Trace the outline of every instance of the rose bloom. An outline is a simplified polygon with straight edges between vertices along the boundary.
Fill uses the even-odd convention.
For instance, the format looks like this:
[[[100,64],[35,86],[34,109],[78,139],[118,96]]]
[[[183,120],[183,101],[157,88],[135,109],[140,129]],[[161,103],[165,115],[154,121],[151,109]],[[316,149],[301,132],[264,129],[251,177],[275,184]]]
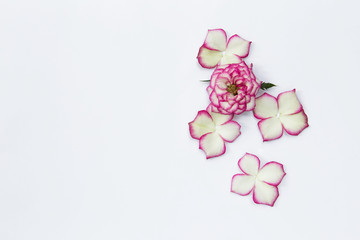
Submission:
[[[210,84],[208,88],[209,96],[211,102],[207,109],[211,111],[229,115],[234,114],[240,114],[246,111],[254,110],[255,104],[255,97],[258,92],[261,85],[261,81],[257,80],[252,71],[252,64],[250,69],[242,59],[241,62],[237,64],[220,65],[215,70],[211,77]]]

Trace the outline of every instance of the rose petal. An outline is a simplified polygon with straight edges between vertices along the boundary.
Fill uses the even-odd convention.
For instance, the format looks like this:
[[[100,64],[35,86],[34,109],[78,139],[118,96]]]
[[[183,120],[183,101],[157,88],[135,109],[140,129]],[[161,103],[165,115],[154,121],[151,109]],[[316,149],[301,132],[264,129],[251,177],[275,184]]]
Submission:
[[[238,63],[242,62],[241,61],[240,57],[237,56],[233,54],[229,53],[225,53],[225,55],[221,58],[220,65],[231,64]]]
[[[302,106],[299,101],[296,95],[295,90],[294,88],[293,90],[281,93],[278,97],[278,101],[279,111],[281,115],[287,114],[291,114],[296,113],[302,110]]]
[[[196,139],[200,139],[201,136],[210,132],[214,132],[215,130],[215,125],[210,115],[207,111],[201,110],[203,111],[199,111],[195,119],[191,122],[189,124],[190,135],[194,138]]]
[[[237,174],[233,176],[231,186],[231,192],[244,196],[249,194],[251,192],[254,187],[255,183],[255,177],[250,175],[241,174]]]
[[[219,156],[225,153],[226,149],[224,140],[221,138],[219,134],[215,133],[207,133],[200,138],[199,144],[199,148],[205,152],[206,156],[207,159]]]
[[[277,118],[270,118],[266,119],[259,121],[258,126],[262,136],[264,142],[265,141],[274,140],[280,138],[283,134],[283,130],[282,125],[279,119]]]
[[[210,116],[211,114],[212,119],[216,126],[218,126],[223,124],[231,120],[232,120],[233,116],[234,115],[229,115],[213,112],[209,111]]]
[[[212,91],[209,96],[210,100],[212,103],[214,105],[218,107],[219,105],[219,101],[215,91]]]
[[[233,113],[238,115],[244,112],[246,110],[242,109],[238,109]]]
[[[283,178],[286,174],[284,171],[283,166],[282,164],[275,162],[268,162],[261,168],[257,176],[259,180],[260,180],[268,184],[275,186],[279,185]]]
[[[230,109],[226,110],[229,111],[231,113],[233,113],[238,109],[239,105],[239,104],[235,102],[235,104],[234,102]]]
[[[227,37],[226,32],[222,29],[209,29],[204,44],[208,49],[221,51],[225,51],[227,43]]]
[[[300,134],[303,130],[309,126],[308,124],[308,120],[307,116],[304,112],[303,109],[301,112],[290,115],[283,115],[280,117],[280,121],[281,121],[286,132],[291,135],[296,135]]]
[[[276,98],[266,93],[264,93],[264,94],[257,98],[256,99],[255,107],[254,112],[253,111],[255,117],[259,119],[265,119],[271,117],[276,117],[276,116],[278,113],[278,106]]]
[[[224,140],[228,142],[232,142],[241,134],[240,130],[241,126],[236,122],[234,121],[230,121],[222,125],[216,127],[216,131]]]
[[[257,79],[255,79],[254,86],[251,91],[250,94],[255,95],[259,92],[261,86],[261,82]],[[252,71],[250,69],[250,75],[253,75]],[[253,76],[254,78],[256,77],[254,76]]]
[[[216,66],[223,56],[222,52],[214,50],[209,49],[204,46],[202,46],[199,50],[198,56],[197,57],[200,65],[205,68],[213,68]]]
[[[217,107],[211,103],[210,103],[206,109],[206,111],[213,113],[219,113],[219,111]]]
[[[226,53],[236,54],[237,55],[242,58],[244,58],[248,56],[250,48],[251,42],[244,39],[237,35],[233,35],[229,40],[226,49]]]
[[[222,101],[221,103],[220,101],[220,107],[226,110],[229,110],[232,106],[227,102]]]
[[[277,187],[273,186],[258,180],[256,180],[256,181],[253,194],[253,199],[255,203],[259,204],[263,204],[271,206],[273,206],[279,195],[279,193]]]
[[[213,90],[210,85],[206,88],[207,93],[210,95],[213,91]]]
[[[255,176],[257,175],[260,165],[260,161],[258,157],[252,154],[246,153],[238,162],[238,164],[240,168],[245,174]]]
[[[250,111],[254,109],[255,107],[255,97],[253,96],[249,99],[251,100],[247,103],[246,107],[246,111]]]
[[[231,75],[230,74],[226,72],[221,72],[223,73],[219,74],[216,80],[216,84],[223,89],[225,89],[226,90],[228,86],[227,85],[231,79]]]
[[[212,88],[216,87],[215,86],[216,79],[217,79],[220,74],[225,70],[223,69],[227,67],[227,65],[218,65],[211,76],[210,83],[209,87],[210,86]]]

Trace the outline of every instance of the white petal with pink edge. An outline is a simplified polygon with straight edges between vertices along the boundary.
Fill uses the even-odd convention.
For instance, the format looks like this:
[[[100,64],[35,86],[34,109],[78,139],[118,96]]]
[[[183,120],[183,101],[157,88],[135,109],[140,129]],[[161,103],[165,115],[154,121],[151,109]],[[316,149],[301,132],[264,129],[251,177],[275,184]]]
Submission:
[[[240,130],[241,126],[236,122],[234,121],[230,121],[220,126],[216,126],[216,131],[224,140],[228,142],[232,142],[241,134]]]
[[[223,101],[221,102],[220,103],[220,107],[224,109],[224,110],[228,110],[232,107],[231,106],[228,102]]]
[[[237,56],[233,54],[229,53],[225,53],[225,55],[221,58],[220,65],[232,64],[236,63],[240,63],[241,61],[240,57]]]
[[[214,113],[218,113],[219,111],[216,106],[211,103],[210,103],[206,109],[206,111]]]
[[[209,114],[211,115],[212,119],[216,126],[221,125],[231,120],[232,120],[233,116],[234,115],[229,115],[213,112],[210,111]]]
[[[216,106],[219,106],[219,101],[215,91],[212,91],[209,96],[210,100],[212,103],[213,104]]]
[[[244,196],[249,194],[251,192],[254,187],[255,183],[255,177],[250,175],[241,174],[237,174],[233,176],[231,186],[231,192]]]
[[[262,120],[258,123],[258,126],[261,133],[262,137],[264,141],[274,140],[280,138],[283,134],[283,128],[281,123],[279,119],[272,117],[274,118],[270,118]]]
[[[309,126],[308,124],[308,120],[307,116],[304,112],[303,109],[301,112],[290,115],[284,115],[280,117],[280,119],[286,132],[291,135],[296,135],[300,134],[303,130]]]
[[[281,182],[286,173],[284,172],[283,165],[279,163],[275,162],[270,162],[266,164],[259,170],[260,161],[257,156],[247,153],[239,160],[238,164],[240,168],[245,174],[237,174],[232,177],[231,188],[231,192],[236,193],[240,195],[247,195],[253,190],[253,199],[255,203],[259,204],[263,204],[273,206],[279,195],[278,189],[277,187]]]
[[[264,93],[264,94],[257,98],[256,97],[256,102],[254,110],[254,116],[259,119],[265,119],[271,117],[276,117],[276,116],[278,113],[278,106],[276,98],[266,93]]]
[[[257,178],[255,185],[253,195],[253,199],[255,203],[259,204],[263,204],[271,206],[273,206],[275,202],[279,195],[277,187],[273,186],[258,180]]]
[[[222,29],[209,29],[204,44],[207,48],[215,50],[224,51],[225,51],[227,43],[227,36],[224,30]]]
[[[193,138],[198,139],[205,134],[210,132],[214,132],[215,130],[215,125],[213,121],[213,120],[208,112],[203,110],[204,111],[199,111],[196,117],[193,121],[189,123],[190,133]]]
[[[213,68],[216,66],[223,56],[222,52],[214,50],[209,49],[204,46],[203,45],[200,49],[197,57],[200,65],[205,68]]]
[[[280,184],[283,178],[286,174],[284,171],[283,166],[282,164],[275,162],[268,162],[261,168],[257,176],[258,179],[268,184],[276,186]]]
[[[245,174],[255,176],[259,173],[258,172],[260,165],[260,161],[258,157],[252,154],[247,153],[239,160],[238,164],[240,168]]]
[[[244,58],[248,56],[250,48],[251,42],[244,39],[237,35],[233,35],[229,40],[226,49],[226,53],[236,54],[237,55],[242,58]]]
[[[207,160],[209,158],[210,158],[219,156],[225,153],[226,149],[225,148],[225,143],[218,133],[214,132],[215,133],[208,133],[204,135],[200,138],[199,144],[199,148],[205,152]]]
[[[292,114],[301,111],[302,107],[296,95],[295,89],[293,89],[293,90],[281,93],[278,97],[278,101],[279,111],[281,115],[288,114]]]
[[[251,97],[249,102],[247,103],[246,107],[246,111],[250,111],[254,109],[255,107],[255,97]]]

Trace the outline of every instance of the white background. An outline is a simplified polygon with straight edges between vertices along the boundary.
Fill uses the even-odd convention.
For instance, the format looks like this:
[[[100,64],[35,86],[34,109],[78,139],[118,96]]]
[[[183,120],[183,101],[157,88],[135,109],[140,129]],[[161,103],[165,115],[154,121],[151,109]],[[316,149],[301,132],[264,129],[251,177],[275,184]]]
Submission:
[[[359,133],[360,19],[358,1],[303,0],[299,1],[251,1],[185,0],[176,2],[163,0],[141,1],[95,1],[1,0],[0,5],[0,240],[112,239],[133,240],[153,239],[159,240],[312,239],[359,239],[359,191],[360,175]],[[277,84],[269,93],[273,95],[295,88],[309,118],[309,127],[297,137],[285,135],[279,140],[263,143],[253,113],[247,113],[235,118],[242,126],[242,134],[233,144],[227,144],[227,154],[207,161],[203,152],[198,149],[198,141],[190,138],[188,124],[209,102],[204,83],[199,79],[209,79],[212,70],[201,69],[195,57],[210,28],[224,28],[229,35],[237,34],[253,42],[247,64],[254,63],[254,73],[260,80]],[[280,196],[273,208],[254,204],[250,196],[242,197],[229,192],[231,177],[240,171],[236,162],[246,152],[255,153],[265,163],[272,160],[283,163],[287,174],[279,188]]]

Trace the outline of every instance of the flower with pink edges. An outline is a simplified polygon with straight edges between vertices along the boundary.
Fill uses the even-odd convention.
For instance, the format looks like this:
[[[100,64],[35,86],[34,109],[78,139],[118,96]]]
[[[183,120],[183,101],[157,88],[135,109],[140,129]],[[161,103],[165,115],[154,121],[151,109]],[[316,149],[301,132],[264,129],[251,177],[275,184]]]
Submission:
[[[211,111],[226,114],[240,114],[246,111],[254,110],[255,104],[255,97],[259,90],[261,85],[260,81],[256,79],[251,67],[249,68],[244,61],[241,60],[241,62],[236,64],[222,65],[217,67],[211,76],[210,83],[207,89],[209,94],[209,98],[211,102],[208,108]]]
[[[238,165],[243,173],[244,174],[237,174],[232,177],[231,192],[244,196],[248,195],[253,190],[253,201],[258,204],[264,204],[269,206],[273,206],[279,195],[278,186],[286,174],[282,164],[275,162],[267,162],[260,170],[260,161],[258,157],[252,154],[247,153],[238,161]]]
[[[304,111],[302,106],[297,97],[295,89],[292,90],[284,92],[279,94],[277,98],[265,93],[256,99],[256,106],[253,112],[256,118],[260,119],[262,120],[258,122],[258,126],[264,141],[274,140],[280,138],[283,134],[284,129],[288,134],[297,136],[296,135],[300,134],[303,130],[309,126],[308,122],[308,118]]]
[[[199,52],[197,57],[200,65],[205,68],[214,68],[217,64],[221,65],[233,63],[240,63],[241,59],[247,57],[249,53],[250,47],[251,42],[244,39],[237,35],[233,35],[228,41],[226,33],[223,29],[209,29],[207,35],[203,45],[200,47]]]
[[[225,142],[232,142],[241,134],[240,130],[241,126],[236,122],[232,121],[233,115],[225,115],[207,111],[203,110],[199,111],[196,117],[193,121],[189,123],[189,128],[191,137],[199,140],[199,148],[205,152],[207,159],[219,156],[225,153],[226,149]]]

